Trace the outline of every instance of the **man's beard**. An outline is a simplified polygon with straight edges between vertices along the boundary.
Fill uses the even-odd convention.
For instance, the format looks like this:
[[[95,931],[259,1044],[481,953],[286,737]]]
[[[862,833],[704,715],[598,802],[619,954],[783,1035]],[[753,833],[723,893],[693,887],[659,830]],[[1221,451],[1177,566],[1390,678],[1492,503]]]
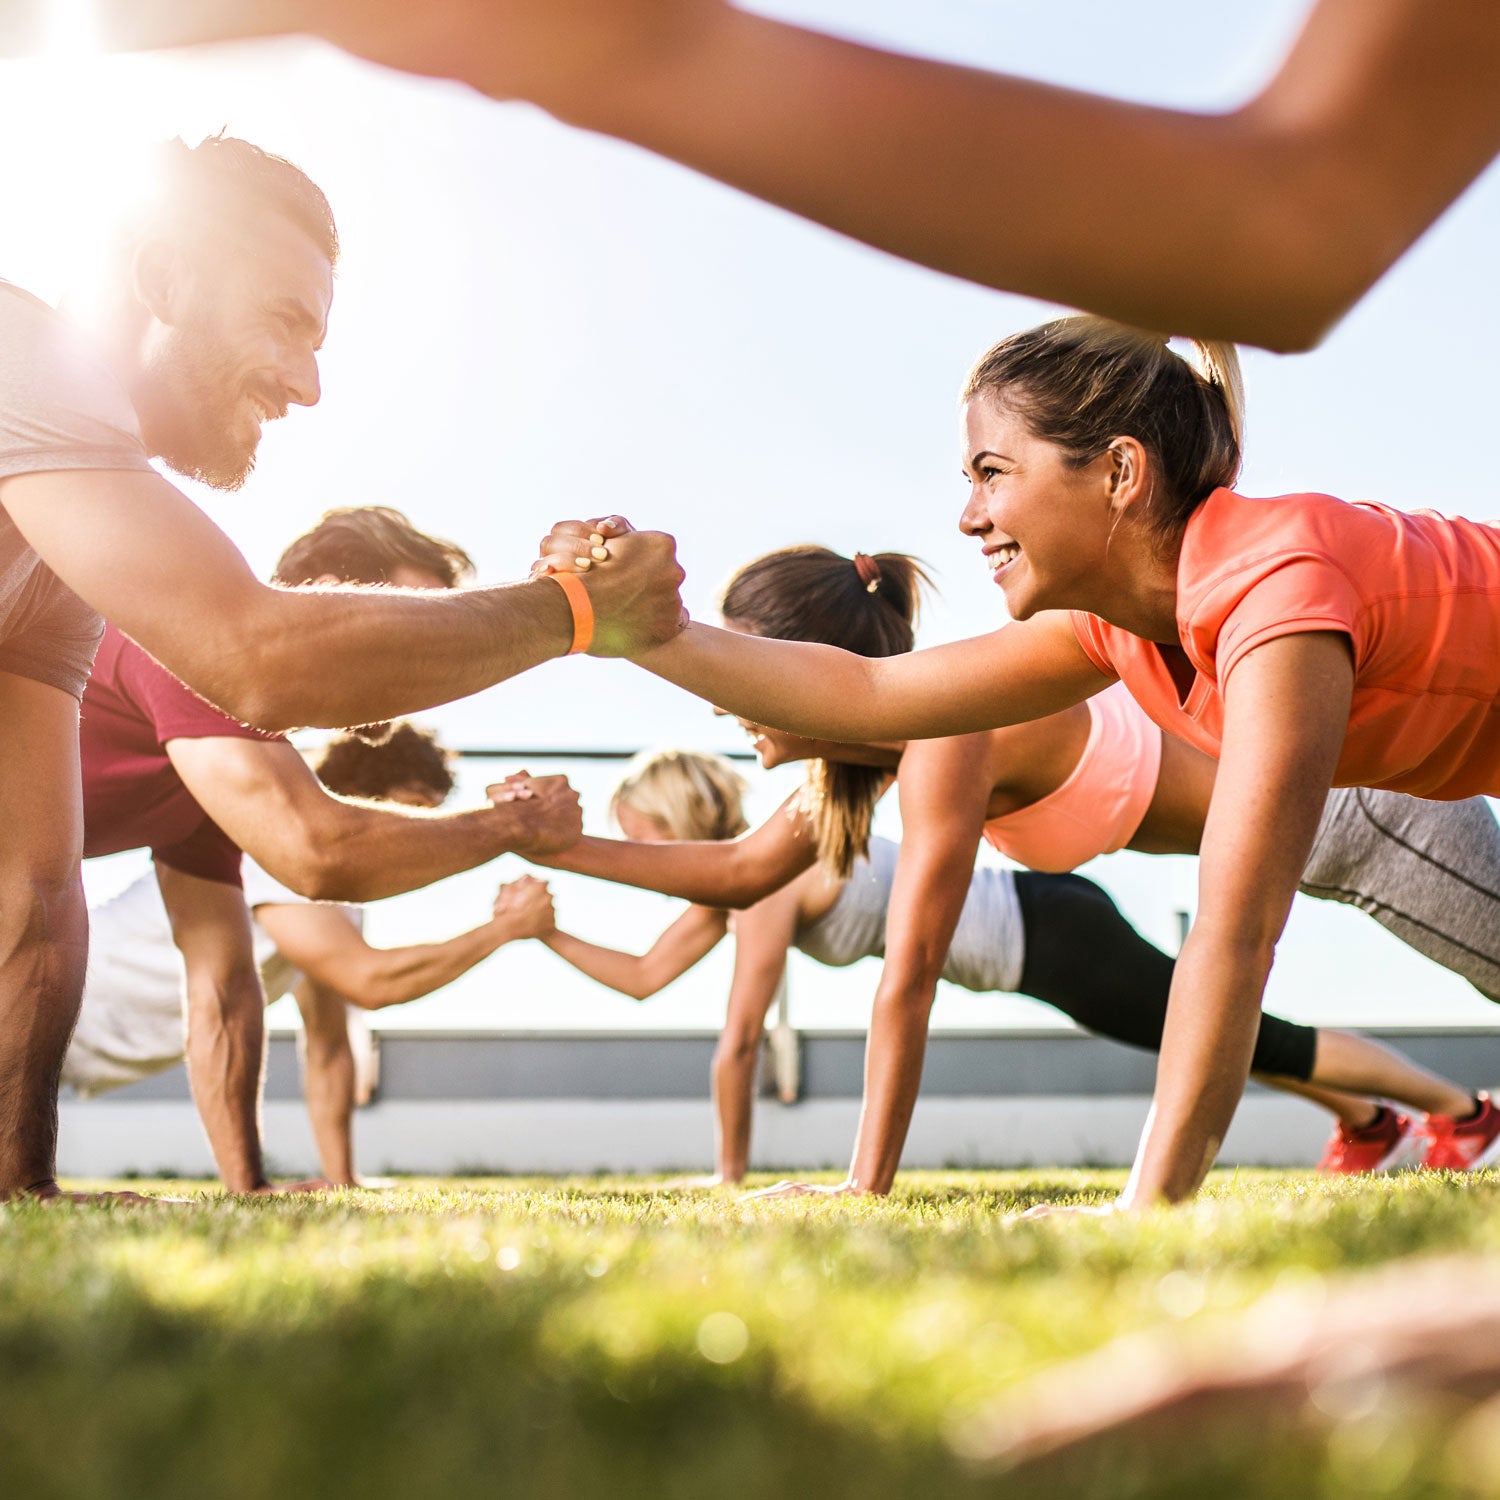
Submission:
[[[173,471],[223,491],[239,490],[253,470],[260,435],[258,428],[248,441],[237,433],[244,413],[247,386],[225,351],[226,341],[208,319],[198,318],[177,328],[154,354],[147,372],[149,380],[164,396],[146,434],[148,445]]]

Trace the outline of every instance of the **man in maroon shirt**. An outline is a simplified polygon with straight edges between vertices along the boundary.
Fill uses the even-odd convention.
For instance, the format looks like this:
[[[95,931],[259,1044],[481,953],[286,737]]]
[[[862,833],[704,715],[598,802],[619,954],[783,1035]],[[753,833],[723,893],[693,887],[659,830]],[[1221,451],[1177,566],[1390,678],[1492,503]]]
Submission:
[[[265,1000],[239,871],[244,849],[277,881],[312,899],[359,902],[408,891],[508,852],[539,853],[568,846],[582,831],[577,798],[563,777],[512,778],[485,807],[451,814],[433,814],[334,798],[286,739],[243,726],[203,701],[110,624],[106,629],[83,701],[81,732],[85,845],[88,857],[148,847],[187,975],[188,1077],[222,1177],[231,1192],[267,1191],[259,1129]],[[380,584],[435,590],[455,587],[472,571],[468,557],[453,544],[422,534],[393,509],[370,507],[332,512],[285,552],[273,578],[282,585]]]

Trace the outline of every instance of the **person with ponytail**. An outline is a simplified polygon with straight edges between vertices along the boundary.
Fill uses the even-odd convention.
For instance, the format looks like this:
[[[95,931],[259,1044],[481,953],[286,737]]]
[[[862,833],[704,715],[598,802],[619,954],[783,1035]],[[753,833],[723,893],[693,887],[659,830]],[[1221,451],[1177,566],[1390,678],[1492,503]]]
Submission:
[[[1091,317],[1069,317],[1007,338],[981,358],[963,389],[964,467],[971,489],[960,527],[978,541],[1014,622],[984,638],[878,660],[810,643],[766,640],[692,624],[670,643],[636,656],[639,664],[749,720],[818,739],[876,743],[961,735],[1052,716],[1122,681],[1157,726],[1219,762],[1202,833],[1198,915],[1176,967],[1152,1113],[1120,1207],[1189,1198],[1214,1160],[1245,1084],[1271,960],[1333,787],[1363,787],[1453,802],[1500,790],[1500,528],[1311,493],[1257,500],[1237,493],[1242,405],[1237,357],[1229,345],[1200,345],[1195,365],[1160,337]],[[565,569],[590,548],[591,523],[563,523],[543,544],[541,566]],[[888,1079],[894,1117],[911,1080]]]
[[[743,780],[721,756],[666,749],[639,756],[611,795],[610,812],[630,843],[596,839],[567,867],[647,886],[694,887],[711,899],[690,905],[642,955],[607,948],[557,927],[536,935],[573,968],[635,1000],[644,1001],[690,970],[732,931],[736,959],[725,1021],[711,1070],[716,1119],[714,1184],[738,1182],[748,1171],[756,1072],[766,1020],[782,980],[790,948],[838,968],[872,955],[901,968],[887,913],[906,853],[890,840],[869,837],[869,817],[799,795],[745,840],[774,846],[778,868],[763,881],[771,890],[741,911],[713,904],[745,829]],[[971,848],[957,917],[943,946],[939,975],[972,992],[1017,992],[1042,1000],[1097,1034],[1149,1051],[1160,1044],[1173,961],[1135,932],[1102,888],[1078,875],[974,868]],[[1421,1134],[1370,1095],[1416,1110],[1469,1109],[1472,1096],[1382,1045],[1345,1032],[1317,1030],[1268,1015],[1262,1020],[1254,1067],[1264,1083],[1302,1095],[1346,1120],[1385,1116],[1393,1127],[1361,1141],[1353,1131],[1335,1132],[1344,1147],[1326,1153],[1320,1169],[1341,1174],[1415,1163]],[[909,559],[886,555],[885,569],[915,570]],[[891,782],[890,772],[874,767],[878,794]],[[851,863],[842,873],[834,863],[847,851]]]
[[[891,1021],[872,1032],[870,1076],[904,1081],[867,1101],[852,1179],[883,1193],[894,1177],[919,1079],[928,1012],[970,890],[980,834],[1015,861],[1055,876],[1115,848],[1193,854],[1199,846],[1213,783],[1213,760],[1157,729],[1119,685],[1084,704],[1040,721],[947,740],[855,745],[812,741],[746,722],[763,766],[805,761],[808,778],[783,815],[739,843],[644,850],[587,839],[555,863],[708,903],[638,962],[641,976],[682,972],[673,955],[702,954],[681,942],[688,930],[708,932],[714,903],[743,906],[818,863],[826,878],[845,881],[867,852],[874,804],[894,780],[901,801],[904,843],[887,868],[881,910],[900,876],[880,931],[886,959],[876,1005]],[[1301,888],[1309,894],[1358,904],[1413,947],[1460,973],[1489,998],[1500,997],[1500,829],[1482,798],[1450,805],[1361,791],[1331,793]],[[1317,1095],[1339,1118],[1321,1165],[1328,1170],[1371,1170],[1413,1158],[1426,1135],[1425,1164],[1447,1168],[1477,1165],[1500,1139],[1500,1114],[1486,1098],[1427,1076],[1378,1077],[1376,1056],[1344,1033],[1315,1033],[1277,1021],[1261,1034],[1258,1071],[1348,1090]],[[912,651],[923,570],[903,553],[843,557],[827,548],[803,546],[775,551],[740,568],[724,589],[720,608],[727,628],[755,637],[830,643],[874,658]],[[1017,888],[1028,932],[1026,993],[1055,1005],[1082,1025],[1133,1045],[1155,1048],[1160,1041],[1170,967],[1136,964],[1109,936],[1124,926],[1101,891],[1025,878]],[[684,815],[662,817],[661,780],[686,780],[661,764],[645,786],[656,831],[623,823],[643,810],[618,791],[612,807],[633,839],[732,837],[735,831],[693,834]],[[1428,1119],[1417,1124],[1367,1098],[1390,1096]]]

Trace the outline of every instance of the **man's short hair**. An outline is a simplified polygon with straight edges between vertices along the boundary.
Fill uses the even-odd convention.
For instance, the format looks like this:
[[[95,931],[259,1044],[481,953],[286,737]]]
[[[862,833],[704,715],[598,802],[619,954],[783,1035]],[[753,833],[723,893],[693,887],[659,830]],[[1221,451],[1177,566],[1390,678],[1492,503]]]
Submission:
[[[393,791],[415,787],[434,793],[438,800],[446,799],[455,785],[448,753],[439,744],[433,731],[420,729],[408,721],[394,723],[387,737],[376,745],[349,732],[332,739],[314,761],[314,770],[325,786],[337,795],[370,799],[388,798]]]
[[[305,585],[330,576],[349,584],[379,584],[389,582],[392,574],[402,566],[432,574],[450,589],[468,580],[475,572],[473,561],[456,543],[418,531],[404,514],[390,507],[367,506],[330,509],[311,530],[288,546],[274,569],[273,582],[290,587]]]
[[[165,214],[167,223],[185,232],[224,232],[242,224],[250,230],[267,211],[277,213],[304,231],[334,267],[340,250],[337,228],[327,198],[312,180],[289,160],[222,132],[190,148],[178,137],[161,147],[158,211]]]

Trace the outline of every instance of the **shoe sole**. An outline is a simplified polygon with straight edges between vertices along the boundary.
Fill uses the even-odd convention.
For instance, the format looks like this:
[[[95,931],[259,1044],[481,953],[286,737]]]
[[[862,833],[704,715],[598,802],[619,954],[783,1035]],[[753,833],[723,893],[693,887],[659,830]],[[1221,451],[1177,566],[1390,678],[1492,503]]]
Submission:
[[[1394,1145],[1389,1155],[1371,1171],[1377,1174],[1387,1174],[1420,1167],[1426,1154],[1426,1138],[1409,1131]],[[1494,1149],[1500,1153],[1500,1140],[1496,1141]]]

